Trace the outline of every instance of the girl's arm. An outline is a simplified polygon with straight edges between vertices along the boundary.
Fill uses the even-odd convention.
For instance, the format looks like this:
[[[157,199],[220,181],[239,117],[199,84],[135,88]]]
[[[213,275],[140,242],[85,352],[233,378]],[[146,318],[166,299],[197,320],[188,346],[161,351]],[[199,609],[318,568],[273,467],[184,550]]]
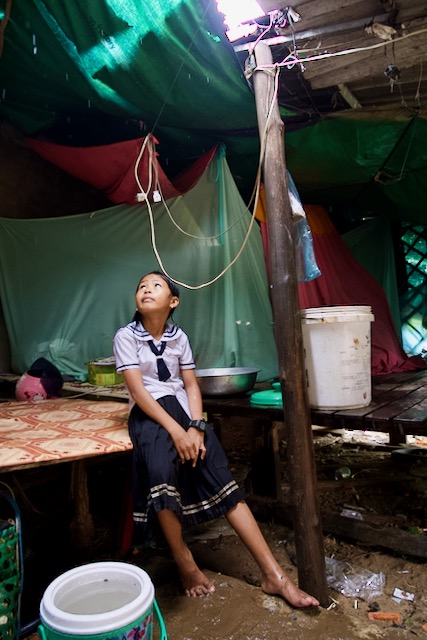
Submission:
[[[198,384],[194,369],[188,369],[184,370],[181,370],[181,375],[188,398],[190,409],[191,419],[196,420],[203,418],[202,397],[199,384]]]
[[[193,439],[163,408],[151,395],[146,389],[143,383],[140,370],[138,369],[128,369],[123,371],[124,378],[129,392],[136,403],[149,417],[166,429],[172,439],[180,459],[183,463],[191,459],[195,465],[199,452]]]
[[[200,389],[194,369],[189,369],[187,370],[181,369],[181,375],[188,398],[190,410],[190,415],[192,420],[198,420],[203,418],[203,412],[202,397]],[[190,427],[188,431],[195,445],[195,447],[200,454],[200,458],[204,460],[206,453],[206,449],[204,441],[204,434],[195,428]],[[193,466],[195,466],[197,460],[193,460]]]

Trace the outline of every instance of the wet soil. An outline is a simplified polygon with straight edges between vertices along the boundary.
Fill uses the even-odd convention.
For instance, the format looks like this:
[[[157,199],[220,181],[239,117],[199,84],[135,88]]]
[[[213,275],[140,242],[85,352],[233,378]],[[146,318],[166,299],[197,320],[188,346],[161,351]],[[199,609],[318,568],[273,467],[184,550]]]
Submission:
[[[321,512],[340,514],[344,512],[374,522],[380,529],[384,545],[365,545],[324,532],[325,556],[334,567],[345,569],[335,582],[328,563],[327,579],[336,586],[330,589],[330,607],[311,610],[296,610],[279,598],[265,595],[259,587],[259,573],[254,561],[224,520],[192,532],[189,542],[196,559],[216,585],[216,592],[208,598],[190,600],[182,596],[178,579],[167,559],[134,556],[134,560],[149,570],[157,583],[156,594],[171,637],[183,640],[275,640],[289,635],[298,640],[353,640],[357,639],[427,637],[426,559],[397,553],[386,546],[391,531],[407,535],[424,536],[427,516],[427,477],[425,459],[427,439],[412,440],[410,446],[416,448],[419,456],[398,453],[387,445],[387,435],[357,432],[314,430],[314,442]],[[272,550],[289,576],[297,583],[298,574],[292,527],[279,521],[272,508],[269,521],[260,520],[258,508],[263,501],[249,499]],[[254,458],[253,447],[238,430],[225,444],[236,476],[244,483],[249,473],[245,460]],[[400,614],[400,622],[369,620],[369,611],[393,612]],[[286,442],[282,439],[283,485],[285,502],[288,489],[286,467]],[[336,472],[343,467],[350,469],[351,476],[345,481],[335,479]],[[396,588],[414,597],[413,602],[393,597]]]
[[[373,522],[381,533],[381,544],[368,544],[324,530],[324,555],[345,570],[341,583],[330,588],[330,607],[298,611],[279,598],[268,596],[260,590],[258,567],[224,519],[187,532],[187,540],[199,565],[215,583],[216,592],[207,598],[191,599],[183,596],[177,572],[166,550],[161,548],[140,551],[133,547],[125,554],[120,549],[125,499],[128,489],[129,457],[125,455],[89,464],[89,485],[96,530],[96,544],[84,552],[71,548],[69,536],[69,522],[72,510],[68,499],[69,477],[67,463],[10,477],[22,506],[25,570],[22,623],[29,629],[38,615],[38,608],[44,589],[60,573],[81,563],[105,559],[125,560],[139,565],[150,575],[169,638],[175,640],[275,640],[289,635],[297,640],[348,640],[386,638],[404,639],[416,636],[427,639],[427,592],[426,558],[395,551],[387,546],[387,538],[394,532],[423,537],[427,526],[427,478],[425,458],[427,439],[412,440],[409,444],[422,454],[415,458],[400,453],[387,445],[387,435],[317,429],[313,432],[321,512],[335,514],[347,513],[347,517]],[[250,503],[268,542],[286,572],[297,583],[298,573],[292,525],[268,497],[270,486],[268,454],[261,448],[256,425],[236,422],[223,431],[223,442],[235,476],[241,484],[266,495]],[[401,613],[400,622],[370,620],[367,613],[372,610]],[[285,506],[289,489],[286,467],[286,439],[281,439],[282,476]],[[415,596],[412,601],[393,598],[395,588]],[[350,478],[335,480],[337,470],[343,467],[350,469]],[[360,591],[344,595],[341,591],[348,582]],[[369,587],[368,578],[381,583],[378,591]]]

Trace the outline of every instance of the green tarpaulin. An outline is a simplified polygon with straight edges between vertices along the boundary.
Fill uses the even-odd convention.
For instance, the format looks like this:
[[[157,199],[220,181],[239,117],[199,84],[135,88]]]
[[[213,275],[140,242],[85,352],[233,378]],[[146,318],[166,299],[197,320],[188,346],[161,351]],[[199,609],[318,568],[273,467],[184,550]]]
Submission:
[[[10,20],[3,24],[4,42],[0,62],[0,118],[27,135],[74,146],[100,145],[153,133],[159,140],[160,161],[169,178],[188,167],[206,151],[220,143],[226,144],[227,159],[236,183],[245,199],[249,199],[258,165],[259,142],[254,94],[230,43],[214,0],[75,0],[71,3],[52,0],[12,0]],[[401,112],[385,121],[352,111],[352,117],[333,117],[296,131],[286,130],[286,155],[288,166],[304,202],[351,206],[355,217],[364,217],[366,212],[424,224],[427,176],[427,122],[402,106]],[[285,89],[287,69],[281,69],[281,83]]]

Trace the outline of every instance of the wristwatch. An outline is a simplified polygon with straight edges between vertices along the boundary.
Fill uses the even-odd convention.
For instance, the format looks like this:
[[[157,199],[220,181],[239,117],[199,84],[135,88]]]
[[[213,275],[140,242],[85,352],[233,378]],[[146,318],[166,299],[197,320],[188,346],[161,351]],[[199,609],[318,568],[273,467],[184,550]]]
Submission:
[[[198,419],[200,420],[190,420],[189,425],[189,427],[193,427],[197,429],[202,432],[205,432],[206,428],[206,422],[202,419]]]

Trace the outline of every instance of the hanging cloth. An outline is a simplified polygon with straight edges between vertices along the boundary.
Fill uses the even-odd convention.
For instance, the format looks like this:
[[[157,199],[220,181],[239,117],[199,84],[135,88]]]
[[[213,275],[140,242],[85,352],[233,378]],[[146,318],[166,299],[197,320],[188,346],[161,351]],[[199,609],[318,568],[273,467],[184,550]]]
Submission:
[[[162,357],[161,357],[163,353],[166,346],[166,342],[164,340],[161,344],[159,348],[155,346],[153,340],[149,340],[148,343],[152,352],[157,358],[157,366],[158,376],[160,381],[167,381],[171,376],[170,372],[167,367]]]

